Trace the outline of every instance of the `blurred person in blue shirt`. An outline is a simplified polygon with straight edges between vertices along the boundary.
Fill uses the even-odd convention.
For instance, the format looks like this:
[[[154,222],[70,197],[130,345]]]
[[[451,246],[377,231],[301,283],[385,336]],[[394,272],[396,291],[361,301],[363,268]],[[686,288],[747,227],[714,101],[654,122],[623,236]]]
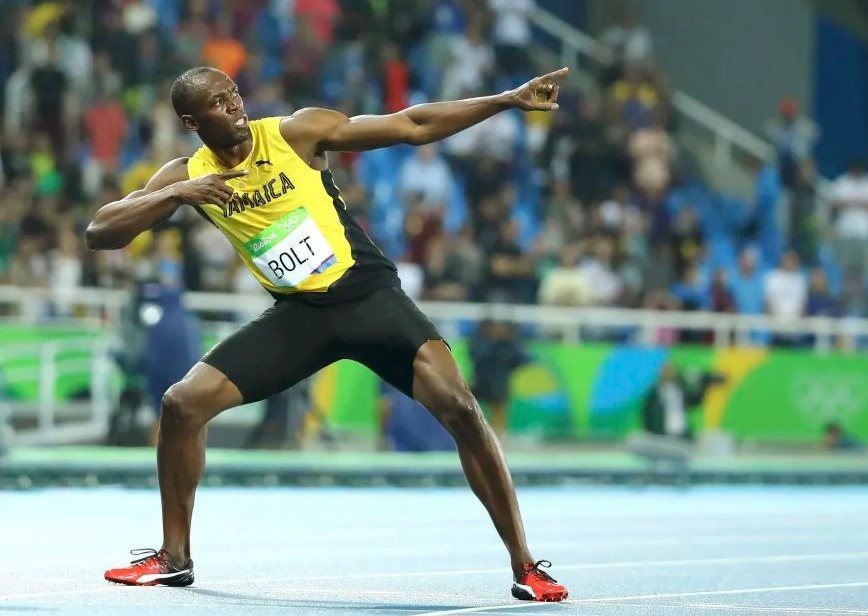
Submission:
[[[674,297],[680,302],[682,310],[689,311],[696,311],[709,310],[711,303],[711,299],[708,282],[703,279],[699,267],[695,264],[687,266],[681,279],[673,285],[671,292]]]
[[[409,397],[387,383],[382,381],[380,388],[380,396],[378,405],[380,429],[379,449],[387,451],[417,452],[432,451],[452,451],[456,449],[453,439],[441,424],[420,403]]]
[[[764,310],[764,300],[763,277],[758,267],[756,251],[750,249],[746,249],[740,254],[738,268],[732,275],[730,281],[730,288],[733,294],[737,311],[742,314],[762,314]]]
[[[476,333],[470,341],[470,349],[474,378],[472,388],[479,401],[485,405],[491,417],[492,425],[498,434],[505,434],[508,425],[507,410],[509,391],[509,382],[513,372],[522,365],[531,360],[520,344],[515,325],[506,322],[484,321],[479,326]]]
[[[806,312],[808,316],[819,316],[838,317],[842,315],[841,305],[837,298],[833,296],[830,292],[825,272],[822,268],[816,268],[811,271]]]

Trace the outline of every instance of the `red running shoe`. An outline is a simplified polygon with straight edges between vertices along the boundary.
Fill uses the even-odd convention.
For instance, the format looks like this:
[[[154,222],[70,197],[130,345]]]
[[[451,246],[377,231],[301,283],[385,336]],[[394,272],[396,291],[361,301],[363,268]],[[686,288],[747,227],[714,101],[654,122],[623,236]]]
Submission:
[[[551,567],[551,562],[542,560],[535,563],[525,563],[523,574],[515,580],[512,589],[512,596],[517,599],[545,602],[560,602],[568,597],[568,590],[545,572],[539,567]]]
[[[131,562],[132,566],[107,570],[104,575],[105,579],[111,582],[129,585],[146,586],[162,585],[171,586],[189,586],[194,582],[193,561],[189,561],[183,568],[177,568],[170,564],[168,553],[164,550],[141,549],[130,551],[134,555],[147,554],[144,556]]]

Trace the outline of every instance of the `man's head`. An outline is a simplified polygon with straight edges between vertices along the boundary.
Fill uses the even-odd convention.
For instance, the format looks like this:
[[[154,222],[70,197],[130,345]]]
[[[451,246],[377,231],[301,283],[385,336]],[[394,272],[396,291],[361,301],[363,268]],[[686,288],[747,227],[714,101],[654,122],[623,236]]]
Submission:
[[[809,288],[812,293],[816,295],[826,295],[828,291],[828,282],[823,268],[817,267],[812,270],[810,275]]]
[[[780,265],[781,269],[790,272],[797,272],[800,266],[800,260],[797,253],[789,249],[781,258]]]
[[[236,84],[224,73],[211,67],[197,67],[187,71],[177,78],[171,87],[171,100],[176,113],[186,128],[198,133],[200,137],[210,148],[228,148],[239,144],[251,138],[251,134],[243,103]]]
[[[751,277],[756,272],[757,260],[757,255],[755,250],[746,247],[741,253],[739,259],[739,270],[742,275],[746,277]]]

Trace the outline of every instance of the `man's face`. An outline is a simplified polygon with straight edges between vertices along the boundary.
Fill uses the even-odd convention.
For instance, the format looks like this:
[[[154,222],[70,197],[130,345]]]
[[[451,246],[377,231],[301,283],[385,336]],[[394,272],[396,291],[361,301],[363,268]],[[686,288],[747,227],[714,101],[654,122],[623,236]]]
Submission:
[[[190,114],[181,115],[181,118],[187,128],[198,132],[203,141],[211,147],[233,147],[251,138],[251,133],[241,97],[236,84],[225,74],[216,70],[196,76],[196,89],[190,101]]]

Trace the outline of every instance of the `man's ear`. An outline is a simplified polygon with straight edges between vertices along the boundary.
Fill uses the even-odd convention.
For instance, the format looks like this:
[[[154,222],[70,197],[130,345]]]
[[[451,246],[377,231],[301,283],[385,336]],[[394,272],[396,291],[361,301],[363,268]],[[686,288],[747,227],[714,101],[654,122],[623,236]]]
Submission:
[[[186,129],[192,131],[198,131],[198,124],[191,115],[185,114],[180,117],[183,124]]]

